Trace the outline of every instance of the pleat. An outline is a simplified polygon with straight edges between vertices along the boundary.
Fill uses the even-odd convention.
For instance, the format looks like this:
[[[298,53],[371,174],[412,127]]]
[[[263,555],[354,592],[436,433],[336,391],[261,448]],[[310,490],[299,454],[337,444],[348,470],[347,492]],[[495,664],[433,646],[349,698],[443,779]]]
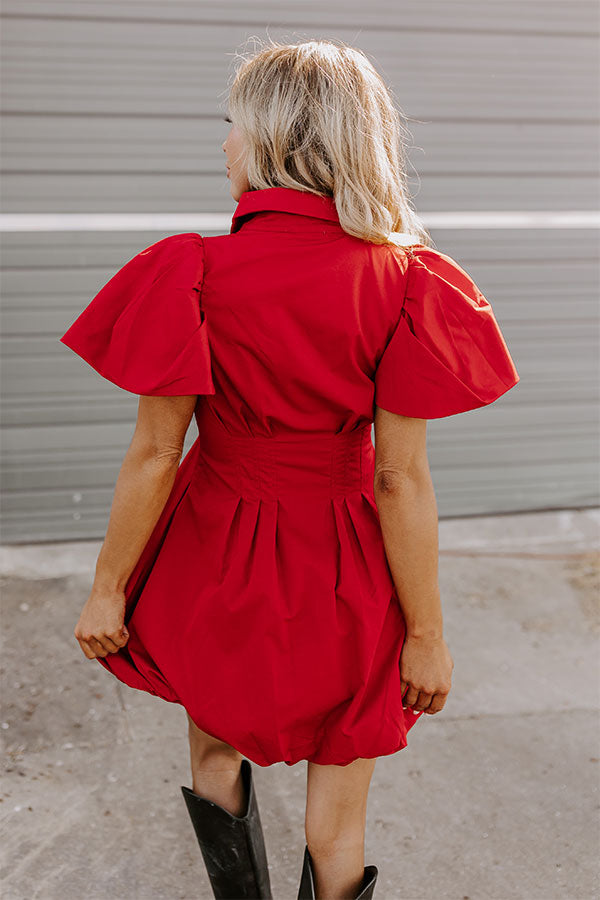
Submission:
[[[219,495],[199,477],[180,483],[178,501],[160,537],[160,550],[153,559],[129,622],[130,638],[126,648],[101,660],[120,681],[184,706],[198,727],[235,747],[261,766],[280,760],[291,766],[303,758],[322,764],[348,764],[356,758],[386,755],[406,746],[406,734],[419,716],[401,706],[399,659],[406,628],[382,545],[377,509],[369,495],[358,491],[334,498],[288,497],[252,500],[224,491]]]

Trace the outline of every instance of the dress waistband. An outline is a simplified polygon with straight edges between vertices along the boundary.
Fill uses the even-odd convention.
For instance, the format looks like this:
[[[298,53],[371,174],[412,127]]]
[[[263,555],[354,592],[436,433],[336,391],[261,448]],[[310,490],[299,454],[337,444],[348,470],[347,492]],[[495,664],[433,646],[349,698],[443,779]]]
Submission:
[[[348,432],[297,432],[274,437],[243,434],[229,432],[211,410],[207,409],[197,416],[200,449],[195,477],[248,499],[272,499],[291,494],[308,495],[312,497],[339,497],[355,491],[371,491],[373,486],[374,460],[374,448],[371,438],[371,423],[366,423]]]

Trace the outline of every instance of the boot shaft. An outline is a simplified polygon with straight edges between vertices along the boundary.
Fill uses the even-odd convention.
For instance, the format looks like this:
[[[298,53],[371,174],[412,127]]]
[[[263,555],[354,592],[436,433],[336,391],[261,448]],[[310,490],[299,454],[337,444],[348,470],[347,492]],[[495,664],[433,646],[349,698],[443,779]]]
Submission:
[[[241,816],[236,816],[214,802],[195,794],[189,787],[181,788],[204,861],[214,895],[217,900],[268,900],[272,898],[266,851],[257,801],[254,789],[250,760],[243,759],[241,765],[241,775],[247,799],[246,812]]]

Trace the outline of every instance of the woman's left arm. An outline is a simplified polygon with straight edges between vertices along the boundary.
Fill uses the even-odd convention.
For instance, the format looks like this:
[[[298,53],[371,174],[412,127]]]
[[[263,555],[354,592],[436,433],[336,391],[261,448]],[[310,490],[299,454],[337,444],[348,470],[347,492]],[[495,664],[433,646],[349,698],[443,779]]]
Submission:
[[[125,586],[163,510],[172,489],[183,451],[185,437],[197,400],[195,396],[140,396],[136,428],[118,475],[105,538],[97,560],[92,590],[74,630],[74,634],[87,658],[103,657],[118,650],[127,643],[128,633],[124,626],[125,600]]]

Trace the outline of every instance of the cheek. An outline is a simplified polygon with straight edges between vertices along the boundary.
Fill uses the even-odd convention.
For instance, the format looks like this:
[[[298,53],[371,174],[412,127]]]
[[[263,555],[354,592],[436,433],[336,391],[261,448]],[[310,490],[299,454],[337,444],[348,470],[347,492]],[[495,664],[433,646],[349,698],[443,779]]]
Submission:
[[[240,166],[244,164],[244,146],[242,141],[236,140],[233,144],[232,148],[233,152],[232,158],[235,165]]]

